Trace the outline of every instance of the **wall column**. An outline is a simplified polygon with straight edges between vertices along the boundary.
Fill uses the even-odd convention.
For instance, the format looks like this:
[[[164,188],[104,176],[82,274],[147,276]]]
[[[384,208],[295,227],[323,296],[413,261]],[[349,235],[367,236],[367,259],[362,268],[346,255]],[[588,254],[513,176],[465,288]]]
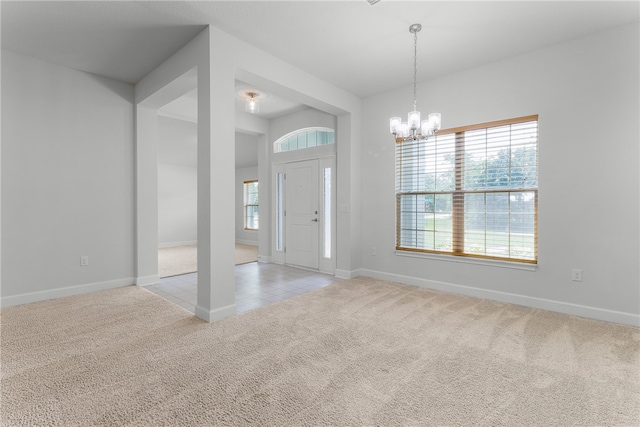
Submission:
[[[136,175],[136,254],[137,258],[136,277],[136,285],[145,286],[159,282],[158,273],[158,173],[157,154],[158,122],[157,109],[137,103],[136,112],[136,156],[137,160]]]
[[[209,61],[198,72],[198,281],[196,314],[199,318],[211,322],[236,314],[235,297],[235,199],[234,180],[229,178],[235,176],[235,78],[232,53],[209,32]]]

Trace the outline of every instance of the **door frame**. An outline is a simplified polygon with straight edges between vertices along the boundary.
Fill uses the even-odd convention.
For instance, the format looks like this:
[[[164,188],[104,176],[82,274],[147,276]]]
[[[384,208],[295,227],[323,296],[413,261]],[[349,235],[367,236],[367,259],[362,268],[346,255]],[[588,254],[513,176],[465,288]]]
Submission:
[[[334,275],[336,268],[337,228],[336,223],[337,217],[336,176],[336,158],[335,153],[324,155],[303,157],[280,162],[273,162],[271,176],[272,187],[271,191],[272,197],[272,222],[271,226],[272,240],[272,262],[277,264],[286,265],[286,256],[284,243],[286,242],[286,216],[278,216],[278,209],[286,207],[286,187],[281,188],[280,198],[278,194],[279,186],[279,173],[284,177],[286,165],[303,161],[318,160],[318,203],[319,211],[318,218],[319,222],[318,231],[318,271]],[[326,224],[325,206],[324,175],[326,168],[330,168],[330,196],[329,201],[331,205],[329,209],[330,213],[330,224]],[[324,236],[325,226],[330,227],[330,244],[326,249]],[[282,184],[286,186],[286,179],[282,179]]]

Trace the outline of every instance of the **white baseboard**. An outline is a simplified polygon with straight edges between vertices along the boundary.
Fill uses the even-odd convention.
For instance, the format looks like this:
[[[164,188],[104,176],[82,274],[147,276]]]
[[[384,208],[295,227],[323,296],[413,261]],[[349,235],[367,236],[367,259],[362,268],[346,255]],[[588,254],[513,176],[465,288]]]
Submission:
[[[236,315],[237,311],[235,303],[227,306],[216,309],[209,311],[199,306],[195,306],[195,315],[199,318],[204,320],[210,323],[232,316]]]
[[[252,246],[258,246],[258,241],[242,239],[236,239],[235,242],[240,244],[244,244]]]
[[[160,279],[158,275],[151,275],[149,276],[145,276],[137,277],[134,283],[138,286],[147,286],[160,283]]]
[[[443,282],[424,279],[366,269],[358,270],[361,275],[394,282],[412,285],[425,288],[439,290],[476,297],[514,304],[593,319],[634,326],[640,326],[640,315],[569,303],[517,294],[508,293]]]
[[[182,246],[193,245],[197,245],[197,240],[193,240],[195,241],[174,242],[170,242],[160,243],[158,244],[158,248],[165,248]]]
[[[354,270],[347,270],[335,269],[335,277],[337,277],[343,279],[350,279],[363,275],[360,269]]]
[[[2,297],[0,301],[0,306],[5,307],[14,306],[44,301],[64,297],[82,294],[132,285],[136,282],[134,278],[123,278],[114,280],[66,287],[11,296]]]
[[[262,255],[258,255],[257,260],[258,262],[263,263],[271,263],[271,256]]]

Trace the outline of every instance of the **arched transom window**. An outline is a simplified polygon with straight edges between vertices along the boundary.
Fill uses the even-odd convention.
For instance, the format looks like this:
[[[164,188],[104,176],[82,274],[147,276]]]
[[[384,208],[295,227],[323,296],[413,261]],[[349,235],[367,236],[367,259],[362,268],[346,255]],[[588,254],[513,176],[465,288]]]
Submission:
[[[285,135],[274,142],[274,153],[298,150],[331,144],[335,144],[335,137],[333,129],[321,127],[311,127],[297,130]]]

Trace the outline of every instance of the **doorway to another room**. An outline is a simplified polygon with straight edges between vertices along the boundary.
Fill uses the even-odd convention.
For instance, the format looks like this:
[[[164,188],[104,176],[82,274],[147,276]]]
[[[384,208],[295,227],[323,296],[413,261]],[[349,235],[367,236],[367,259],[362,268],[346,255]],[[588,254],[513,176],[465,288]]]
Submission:
[[[158,278],[173,277],[197,272],[197,91],[196,87],[158,109]],[[258,219],[257,212],[252,212],[251,224],[247,224],[245,211],[247,204],[243,183],[248,179],[257,185],[258,161],[256,137],[236,133],[236,178],[228,182],[236,187],[236,225],[235,265],[257,261],[258,255]],[[252,203],[257,206],[257,197]]]
[[[235,210],[235,306],[238,313],[293,297],[341,281],[335,277],[335,153],[334,136],[336,121],[334,116],[300,105],[280,116],[268,119],[253,116],[250,120],[239,120],[235,135],[235,176],[222,180],[235,188],[235,202],[216,207]],[[176,86],[149,114],[150,123],[157,120],[157,131],[149,134],[149,142],[157,141],[157,211],[158,225],[156,229],[158,257],[156,281],[145,286],[150,291],[192,312],[198,312],[198,282],[204,278],[198,271],[198,201],[199,195],[198,93],[195,70],[183,76],[193,80]],[[327,128],[306,128],[303,133],[290,134],[280,153],[271,153],[272,142],[267,140],[270,129],[284,129],[301,122],[319,122]],[[288,218],[280,223],[283,228],[279,240],[288,250],[285,258],[274,257],[274,216],[285,216],[285,207]],[[292,185],[273,182],[274,164],[284,179],[288,175]],[[276,213],[274,191],[277,186],[279,201],[286,204]],[[261,261],[257,263],[260,244],[265,249]],[[237,81],[238,88],[245,85]]]

